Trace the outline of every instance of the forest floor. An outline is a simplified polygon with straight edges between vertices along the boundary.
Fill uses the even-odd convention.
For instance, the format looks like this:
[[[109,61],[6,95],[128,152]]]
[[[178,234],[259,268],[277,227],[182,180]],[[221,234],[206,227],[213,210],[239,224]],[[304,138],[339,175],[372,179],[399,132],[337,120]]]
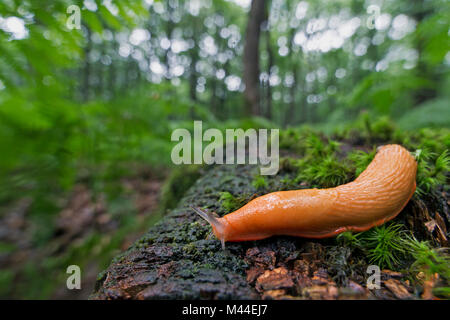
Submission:
[[[266,178],[262,183],[256,166],[244,165],[225,165],[208,169],[187,192],[176,208],[171,211],[126,251],[115,258],[107,269],[99,275],[92,299],[428,299],[437,298],[433,293],[436,288],[448,289],[448,283],[436,273],[407,268],[412,264],[411,258],[400,257],[395,271],[384,267],[381,271],[381,289],[371,289],[367,287],[369,261],[365,250],[354,246],[338,237],[318,240],[280,236],[262,240],[226,244],[226,250],[222,250],[220,241],[210,237],[210,227],[193,212],[190,206],[198,206],[216,212],[221,216],[231,211],[232,206],[238,207],[257,196],[273,191],[311,187],[309,182],[292,183],[297,175],[290,167],[290,161],[283,161],[281,169],[277,175]],[[428,241],[438,248],[448,246],[449,214],[449,195],[441,186],[440,191],[435,191],[421,198],[415,196],[393,222],[401,225],[419,239]],[[343,142],[337,152],[344,154],[355,148],[366,149],[362,147]],[[291,159],[296,153],[284,152]]]
[[[13,249],[0,251],[0,266],[10,278],[3,290],[2,295],[9,298],[18,298],[87,299],[93,290],[97,275],[109,262],[114,255],[128,248],[142,233],[150,225],[160,217],[157,212],[164,178],[146,171],[120,180],[116,182],[121,194],[116,199],[127,199],[127,201],[117,201],[116,205],[109,204],[106,194],[92,191],[88,183],[80,183],[74,186],[71,192],[62,199],[61,209],[51,220],[51,234],[43,245],[36,245],[34,237],[39,231],[29,215],[32,202],[29,198],[22,199],[10,207],[3,210],[7,213],[0,218],[0,242],[9,244]],[[82,267],[81,290],[68,290],[64,280],[69,276],[65,270],[71,263]],[[129,215],[133,215],[131,221]]]

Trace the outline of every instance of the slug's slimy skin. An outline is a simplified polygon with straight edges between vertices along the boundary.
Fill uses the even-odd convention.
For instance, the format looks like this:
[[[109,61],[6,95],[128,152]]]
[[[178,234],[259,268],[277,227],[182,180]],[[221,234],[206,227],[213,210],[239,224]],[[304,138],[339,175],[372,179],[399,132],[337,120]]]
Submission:
[[[406,149],[399,145],[386,145],[379,148],[373,160],[357,179],[352,182],[334,188],[324,189],[310,189],[274,192],[258,197],[239,209],[221,218],[214,214],[208,213],[197,208],[193,209],[211,224],[216,237],[222,241],[222,245],[227,241],[259,240],[275,235],[286,235],[313,238],[322,238],[334,236],[345,231],[364,231],[393,219],[406,205],[415,191],[417,164],[414,158]]]

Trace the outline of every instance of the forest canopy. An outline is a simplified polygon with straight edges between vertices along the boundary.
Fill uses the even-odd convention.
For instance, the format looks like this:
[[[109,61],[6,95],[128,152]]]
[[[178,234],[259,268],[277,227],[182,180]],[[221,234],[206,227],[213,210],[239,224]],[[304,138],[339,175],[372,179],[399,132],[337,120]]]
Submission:
[[[395,118],[405,127],[444,125],[449,121],[448,95],[450,54],[448,37],[450,4],[445,0],[421,1],[325,1],[317,2],[280,0],[264,1],[189,1],[174,0],[168,1],[19,1],[7,0],[0,3],[0,30],[1,44],[0,79],[1,123],[0,140],[5,151],[0,166],[4,173],[29,164],[28,157],[32,157],[36,166],[64,168],[68,152],[83,157],[92,155],[93,139],[102,139],[94,157],[102,150],[114,157],[149,157],[148,148],[164,148],[168,131],[175,126],[189,125],[191,119],[203,119],[212,123],[252,117],[264,118],[277,126],[312,124],[336,125],[353,120],[363,111]],[[80,28],[68,28],[71,16],[67,9],[71,5],[77,5],[80,10]],[[256,41],[257,58],[247,62],[244,58],[246,40]],[[247,28],[247,17],[262,6],[257,28]],[[249,101],[247,91],[257,87],[257,101]],[[122,143],[131,145],[124,156]],[[259,73],[246,76],[248,70]]]

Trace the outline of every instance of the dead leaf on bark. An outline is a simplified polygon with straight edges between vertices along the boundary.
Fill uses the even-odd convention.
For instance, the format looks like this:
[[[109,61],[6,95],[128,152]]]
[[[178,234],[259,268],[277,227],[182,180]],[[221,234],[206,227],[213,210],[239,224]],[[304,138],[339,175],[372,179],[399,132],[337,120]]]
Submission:
[[[264,269],[262,267],[256,266],[255,267],[251,267],[251,268],[247,270],[247,278],[246,278],[248,283],[253,284],[258,277],[263,273],[264,273]]]
[[[279,299],[286,295],[286,290],[282,289],[279,289],[275,290],[271,290],[265,291],[262,297],[263,300],[272,299]]]
[[[400,272],[396,272],[388,269],[384,269],[381,271],[382,275],[386,276],[386,278],[402,278],[405,276]]]
[[[256,289],[261,292],[262,291],[272,290],[279,289],[288,289],[294,287],[294,283],[287,269],[283,267],[280,267],[273,270],[266,270],[262,275],[257,278],[256,283]]]
[[[320,285],[328,284],[329,282],[329,276],[326,270],[321,268],[313,273],[313,276],[311,280],[312,280],[313,284]]]
[[[408,292],[407,288],[398,280],[394,279],[389,279],[385,281],[384,280],[384,285],[393,293],[396,298],[401,299],[411,299],[412,295]]]
[[[337,299],[339,292],[336,286],[332,284],[328,285],[317,285],[310,287],[304,288],[302,291],[302,295],[308,298],[315,300],[333,300]]]

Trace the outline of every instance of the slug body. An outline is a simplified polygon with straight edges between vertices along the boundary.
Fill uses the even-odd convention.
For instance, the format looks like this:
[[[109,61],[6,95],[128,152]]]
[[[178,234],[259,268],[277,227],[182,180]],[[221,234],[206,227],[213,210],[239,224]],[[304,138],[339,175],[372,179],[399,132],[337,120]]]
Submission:
[[[205,212],[197,208],[193,209],[211,224],[216,237],[222,241],[222,245],[227,241],[259,240],[275,235],[286,235],[313,238],[322,238],[334,236],[345,231],[364,231],[393,219],[406,205],[415,191],[417,164],[414,158],[406,149],[399,145],[387,145],[379,148],[373,160],[357,179],[352,182],[334,188],[324,189],[308,189],[288,191],[273,192],[257,198],[235,211],[220,218],[216,215]]]

